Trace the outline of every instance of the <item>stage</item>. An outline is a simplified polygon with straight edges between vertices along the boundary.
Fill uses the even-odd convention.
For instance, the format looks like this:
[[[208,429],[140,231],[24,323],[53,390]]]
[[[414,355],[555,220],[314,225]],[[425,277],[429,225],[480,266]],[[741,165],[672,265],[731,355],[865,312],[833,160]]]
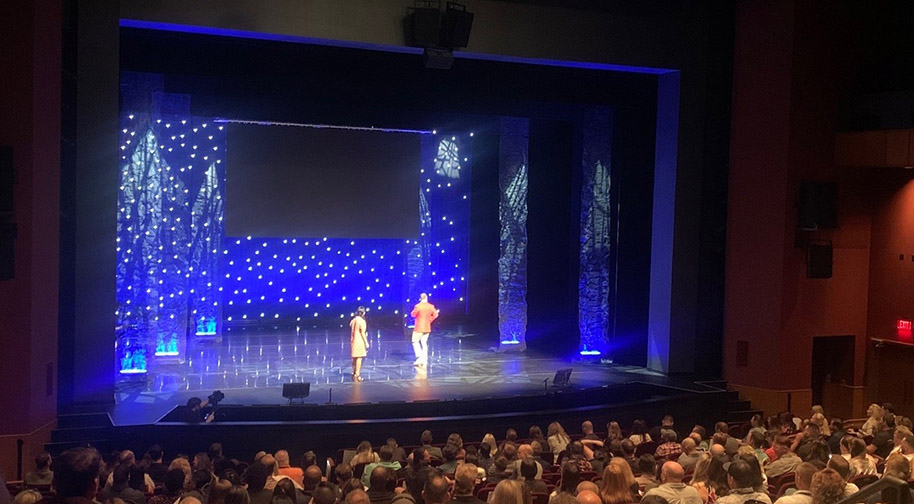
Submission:
[[[364,383],[354,383],[351,378],[348,329],[248,329],[232,328],[220,339],[197,339],[190,342],[185,363],[156,361],[145,374],[119,383],[115,407],[109,412],[115,426],[156,423],[176,406],[195,396],[204,398],[217,389],[226,394],[224,405],[279,405],[286,402],[281,393],[282,383],[309,382],[312,388],[305,403],[310,405],[409,402],[485,399],[494,397],[537,396],[556,391],[552,386],[552,379],[558,369],[573,369],[569,391],[636,382],[691,388],[688,381],[677,382],[643,368],[602,363],[598,358],[561,358],[539,354],[531,350],[521,353],[497,353],[491,349],[493,342],[458,329],[435,331],[430,338],[430,362],[425,370],[415,367],[411,342],[403,330],[370,328],[371,346],[363,365]]]

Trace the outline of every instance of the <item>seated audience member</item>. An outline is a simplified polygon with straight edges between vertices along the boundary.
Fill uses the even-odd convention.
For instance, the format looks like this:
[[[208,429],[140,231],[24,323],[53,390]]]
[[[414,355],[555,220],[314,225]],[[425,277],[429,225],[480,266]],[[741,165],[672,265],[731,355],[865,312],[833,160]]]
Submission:
[[[617,421],[611,421],[607,423],[607,437],[604,444],[608,444],[613,441],[622,441],[625,437],[622,432],[620,425]]]
[[[190,490],[194,488],[192,473],[189,462],[185,457],[177,457],[169,464],[169,471],[176,469],[180,470],[185,474],[184,486],[184,490]]]
[[[336,490],[331,484],[326,483],[322,483],[312,492],[312,497],[311,504],[338,504],[339,502]]]
[[[304,483],[300,489],[304,495],[310,497],[314,489],[322,482],[323,476],[320,469],[316,464],[304,469],[303,482]]]
[[[172,504],[179,498],[184,488],[184,474],[182,470],[178,469],[167,470],[164,480],[164,486],[161,494],[150,497],[147,501],[148,504]]]
[[[407,455],[404,448],[400,447],[396,439],[391,437],[386,440],[386,445],[391,448],[392,452],[392,461],[399,462],[403,467],[405,464],[407,459]]]
[[[866,452],[866,443],[860,438],[847,436],[850,459],[849,460],[850,479],[860,475],[876,475],[878,472],[875,464]]]
[[[212,464],[212,470],[214,474],[219,475],[228,467],[228,460],[223,455],[223,448],[221,443],[216,442],[211,444],[207,454]]]
[[[496,483],[506,479],[511,479],[513,476],[513,471],[509,470],[509,461],[503,456],[497,458],[487,472],[487,483]]]
[[[509,427],[506,431],[505,442],[516,443],[518,438],[518,435],[515,429]]]
[[[278,473],[291,479],[300,486],[303,486],[303,470],[300,468],[292,467],[290,463],[290,457],[288,451],[284,450],[278,450],[275,455],[276,462],[278,467]]]
[[[682,446],[677,441],[677,435],[673,430],[663,429],[660,432],[660,438],[662,442],[655,451],[655,457],[662,458],[678,457],[682,452]]]
[[[874,403],[869,406],[866,413],[867,413],[868,418],[860,429],[861,433],[868,436],[876,433],[879,424],[885,415],[885,411],[881,405]]]
[[[146,466],[146,470],[152,480],[156,485],[163,483],[168,472],[168,466],[163,463],[164,454],[162,448],[157,444],[153,444],[148,450],[145,459],[147,459]]]
[[[213,482],[208,489],[207,493],[206,504],[225,504],[225,498],[230,490],[235,486],[229,481],[225,479],[218,479]]]
[[[814,474],[812,480],[810,488],[813,504],[834,504],[841,500],[845,493],[846,483],[836,471],[826,468]]]
[[[796,487],[797,491],[789,495],[785,495],[776,500],[776,504],[812,504],[812,495],[810,491],[813,475],[819,470],[816,466],[807,462],[805,462],[796,467]]]
[[[430,459],[430,455],[428,451],[424,446],[416,449],[412,452],[412,457],[410,463],[407,467],[405,475],[405,480],[407,492],[411,494],[415,500],[417,504],[423,504],[422,495],[429,473],[434,470],[429,466]]]
[[[640,473],[640,469],[638,463],[638,458],[634,455],[636,450],[636,446],[631,440],[626,438],[620,444],[622,452],[621,458],[623,458],[629,465],[632,471],[636,473]]]
[[[393,472],[388,468],[381,466],[375,466],[370,474],[369,481],[370,482],[367,492],[371,504],[390,504],[395,494],[393,490],[395,486],[396,480]]]
[[[869,450],[876,455],[883,458],[887,458],[895,447],[894,443],[895,439],[895,429],[896,425],[894,415],[886,414],[876,427],[876,433],[873,435]]]
[[[796,454],[789,450],[788,442],[786,436],[781,435],[776,438],[773,447],[777,458],[767,466],[765,471],[768,478],[770,479],[789,472],[794,472],[796,468],[803,460]]]
[[[98,452],[93,448],[72,448],[64,452],[55,458],[53,484],[55,495],[43,501],[47,504],[93,504],[98,488],[98,479],[101,463],[101,458]],[[3,492],[6,492],[6,485],[2,485]]]
[[[681,444],[682,452],[678,458],[678,462],[686,473],[690,473],[694,471],[696,465],[701,455],[696,446],[695,440],[690,437],[686,437]]]
[[[832,453],[838,453],[840,449],[840,441],[847,435],[847,431],[844,427],[843,420],[834,416],[830,421],[830,426],[831,434],[827,441],[828,444]]]
[[[665,414],[661,421],[660,425],[656,426],[649,431],[651,438],[656,441],[662,442],[662,430],[668,430],[673,431],[675,435],[675,440],[677,443],[680,439],[679,435],[675,431],[673,417],[669,414]]]
[[[729,436],[729,425],[725,422],[719,422],[715,424],[715,436],[718,436],[722,440],[719,444],[724,446],[726,454],[731,457],[737,453],[740,442],[735,438]]]
[[[638,460],[638,467],[640,476],[636,477],[636,480],[640,487],[646,492],[659,485],[660,484],[655,475],[656,467],[656,463],[654,457],[649,454],[644,454]]]
[[[367,504],[368,500],[367,493],[364,492],[365,489],[363,487],[360,480],[356,478],[352,478],[341,486],[341,493],[344,495],[350,495],[354,492],[360,492],[365,493],[366,504]],[[361,494],[356,494],[356,498],[361,498]]]
[[[356,453],[348,463],[354,467],[360,464],[365,464],[374,463],[379,461],[379,457],[373,450],[370,441],[361,441],[356,449]]]
[[[372,471],[377,467],[384,467],[395,473],[401,469],[401,464],[393,459],[394,450],[388,445],[383,445],[378,451],[380,460],[379,462],[367,464],[364,468],[362,479],[363,486],[370,487],[370,476]],[[443,471],[446,472],[454,472],[452,471]]]
[[[749,443],[759,461],[763,466],[769,462],[769,458],[765,451],[768,443],[764,432],[760,431],[753,431],[748,435]]]
[[[663,497],[656,495],[652,495],[650,496],[646,496],[640,500],[640,504],[670,504]]]
[[[432,446],[433,441],[432,432],[429,430],[424,430],[420,436],[420,441],[421,447],[428,451],[429,456],[434,460],[439,461],[443,460],[443,455],[441,449],[437,447]]]
[[[552,422],[547,429],[547,443],[549,444],[551,452],[554,454],[554,463],[559,462],[559,457],[562,452],[566,450],[567,446],[571,443],[571,440],[559,422]]]
[[[893,454],[887,459],[882,477],[893,477],[905,481],[910,481],[912,474],[912,467],[910,462],[905,458],[899,454]],[[880,494],[872,495],[867,501],[867,504],[877,504],[885,501]],[[914,502],[914,489],[911,489],[911,502]]]
[[[684,470],[680,464],[676,462],[668,461],[662,465],[660,478],[661,484],[645,493],[645,497],[652,495],[656,495],[664,498],[670,504],[702,504],[702,498],[696,489],[681,482],[685,476]]]
[[[561,493],[565,493],[574,496],[577,492],[577,487],[580,482],[580,472],[576,463],[566,462],[562,467],[560,484],[555,489],[551,495],[551,498]]]
[[[422,492],[423,502],[426,504],[444,504],[450,501],[450,485],[446,478],[439,473],[435,472],[429,474]]]
[[[347,493],[344,498],[343,503],[348,504],[370,504],[369,498],[367,494],[364,490],[359,489],[355,489]]]
[[[563,493],[553,493],[550,497],[549,504],[582,504],[577,499],[574,494],[562,492]],[[602,504],[602,501],[601,501],[596,504]],[[599,495],[597,497],[599,500]]]
[[[603,504],[631,504],[637,501],[636,495],[632,491],[631,482],[627,480],[623,464],[615,463],[617,464],[610,463],[604,470],[600,485],[600,494]]]
[[[243,479],[247,486],[250,504],[270,504],[273,494],[273,490],[264,488],[271,475],[271,469],[262,463],[256,462],[249,466],[243,475]]]
[[[899,442],[893,453],[900,453],[903,455],[910,461],[914,460],[914,434],[909,428],[902,426],[896,427],[895,436]]]
[[[530,442],[530,447],[532,451],[532,458],[538,462],[543,469],[549,468],[553,465],[551,461],[547,460],[546,459],[543,454],[543,444],[538,441],[534,440]],[[551,459],[552,457],[548,457]]]
[[[452,502],[463,504],[484,504],[484,502],[475,497],[475,492],[478,469],[475,465],[469,463],[465,463],[457,467],[454,480],[454,488]]]
[[[531,458],[526,458],[519,461],[520,469],[519,474],[523,479],[525,485],[531,493],[549,493],[546,484],[541,480],[536,479],[538,468],[538,464]]]
[[[754,486],[759,476],[756,469],[751,466],[748,462],[739,458],[730,463],[727,469],[728,477],[728,485],[730,489],[726,496],[718,498],[717,504],[742,504],[748,501],[756,500],[766,504],[771,504],[771,501],[767,493],[757,491]]]
[[[242,486],[232,486],[225,495],[224,500],[224,504],[250,504],[250,496],[246,489]],[[202,504],[200,503],[186,502],[188,498],[182,498],[180,504]]]
[[[716,497],[709,483],[709,474],[711,459],[711,455],[704,451],[701,455],[696,465],[689,485],[696,489],[701,497],[704,503],[712,502],[716,501]]]
[[[569,444],[570,450],[571,460],[577,463],[581,472],[589,472],[594,470],[589,460],[585,457],[584,450],[584,445],[579,441],[575,441]]]
[[[821,434],[819,427],[815,424],[809,423],[804,427],[802,432],[796,435],[790,450],[796,454],[805,460],[808,450],[810,450],[813,444],[818,441]]]
[[[600,490],[599,486],[595,483],[591,481],[586,480],[578,483],[578,484],[575,490],[574,495],[578,495],[582,492],[589,491],[593,492],[599,495]]]
[[[697,434],[699,438],[697,441],[699,450],[706,451],[710,448],[710,444],[707,438],[707,432],[704,426],[699,425],[695,425],[692,430],[690,434]]]
[[[849,482],[850,468],[848,461],[842,457],[833,457],[828,460],[826,467],[833,470],[839,474],[846,483],[845,496],[849,496],[854,493],[860,490],[855,484]]]
[[[118,456],[116,460],[116,466],[125,464],[129,466],[136,464],[135,454],[130,450],[123,450]],[[146,493],[154,494],[155,482],[146,474],[144,478],[146,486]],[[104,487],[113,483],[113,470],[109,474]],[[191,478],[191,470],[189,466],[187,470],[189,481]]]
[[[583,490],[577,493],[577,500],[578,504],[602,504],[602,498],[596,493],[591,490]]]
[[[442,450],[442,455],[443,463],[438,468],[438,470],[446,474],[454,473],[458,464],[457,457],[458,448],[448,443]]]
[[[631,429],[631,433],[628,438],[636,446],[644,442],[648,442],[653,441],[647,431],[645,420],[637,419],[633,423]]]
[[[24,478],[24,484],[32,486],[38,486],[51,485],[53,478],[53,472],[50,467],[51,465],[51,455],[47,452],[41,452],[35,459],[36,469],[27,473]]]
[[[128,482],[129,487],[140,492],[146,493],[147,488],[145,479],[147,475],[143,466],[136,464],[130,467]]]
[[[541,428],[537,425],[531,425],[528,430],[528,437],[530,441],[537,441],[541,443],[541,445],[548,443],[543,433]]]
[[[10,504],[35,504],[43,499],[42,495],[39,491],[32,489],[27,489],[21,491],[14,496]]]
[[[333,475],[333,483],[338,487],[338,493],[341,489],[349,480],[353,478],[353,471],[351,466],[347,463],[341,463],[334,468]],[[338,495],[341,501],[345,499],[345,494]]]
[[[582,439],[591,440],[599,440],[599,437],[594,434],[594,427],[591,421],[587,420],[582,423],[581,430],[583,434]]]
[[[116,497],[132,504],[147,504],[144,493],[129,487],[129,479],[131,466],[126,464],[121,464],[114,469],[113,474],[113,484],[100,491],[97,500],[104,501],[110,498]]]
[[[543,470],[543,466],[535,459],[532,445],[528,444],[525,444],[518,446],[516,459],[514,463],[513,473],[516,475],[521,475],[520,469],[522,461],[529,459],[534,461],[537,470],[534,479],[538,480],[542,478]],[[522,474],[519,479],[525,479]]]

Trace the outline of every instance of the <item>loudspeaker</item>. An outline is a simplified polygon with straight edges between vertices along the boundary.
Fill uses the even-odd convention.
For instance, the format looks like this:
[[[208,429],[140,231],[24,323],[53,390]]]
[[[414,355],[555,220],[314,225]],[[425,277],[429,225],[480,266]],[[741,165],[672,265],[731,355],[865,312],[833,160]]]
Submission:
[[[812,182],[808,181],[801,183],[798,206],[798,219],[797,228],[804,230],[837,229],[837,210],[836,206],[837,192],[836,184],[825,182]]]
[[[283,383],[282,395],[284,398],[288,398],[290,403],[291,403],[293,399],[302,399],[302,400],[310,395],[310,382],[305,382],[301,383]]]
[[[465,6],[448,2],[443,22],[442,45],[445,47],[451,49],[463,47],[467,47],[474,16],[473,13],[467,12]]]
[[[810,243],[807,247],[807,278],[827,279],[832,277],[833,269],[833,249],[831,243],[821,244]]]
[[[414,8],[411,16],[411,45],[415,47],[437,47],[440,42],[440,26],[441,22],[439,9],[437,5],[434,7],[418,7]]]

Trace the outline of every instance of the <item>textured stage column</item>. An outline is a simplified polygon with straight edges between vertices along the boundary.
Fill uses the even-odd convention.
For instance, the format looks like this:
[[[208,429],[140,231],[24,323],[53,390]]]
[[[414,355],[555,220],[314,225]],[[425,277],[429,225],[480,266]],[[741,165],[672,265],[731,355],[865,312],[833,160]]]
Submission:
[[[585,355],[596,355],[609,356],[609,299],[611,282],[610,275],[610,193],[611,137],[612,131],[611,114],[607,109],[593,113],[583,128],[583,152],[582,161],[583,175],[581,197],[581,235],[579,295],[580,354]]]
[[[501,135],[499,159],[499,185],[500,193],[499,216],[501,225],[499,267],[499,317],[500,351],[522,351],[526,349],[525,337],[527,321],[526,289],[527,285],[527,199],[528,167],[527,163],[529,120],[518,118],[502,118],[501,123]]]

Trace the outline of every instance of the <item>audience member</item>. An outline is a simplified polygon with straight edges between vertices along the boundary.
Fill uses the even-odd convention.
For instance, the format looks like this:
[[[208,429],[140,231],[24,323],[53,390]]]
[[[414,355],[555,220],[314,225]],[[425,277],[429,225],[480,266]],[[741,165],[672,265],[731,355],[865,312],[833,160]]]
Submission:
[[[366,492],[360,489],[356,489],[349,492],[345,494],[344,503],[347,504],[370,504],[369,498]]]
[[[476,466],[468,462],[457,467],[455,475],[454,489],[452,501],[461,504],[484,504],[484,502],[475,497],[475,490],[478,472]]]
[[[379,461],[374,463],[367,464],[364,468],[362,479],[363,486],[370,487],[370,481],[369,481],[371,473],[376,467],[383,467],[389,469],[394,473],[395,473],[401,469],[401,464],[397,461],[393,461],[394,450],[388,445],[382,445],[378,451],[379,457]],[[445,472],[454,472],[452,471],[448,471],[441,469]]]
[[[768,465],[765,470],[766,474],[769,479],[776,477],[789,472],[794,472],[797,466],[804,461],[796,454],[789,450],[788,442],[786,436],[780,435],[775,440],[773,447],[776,455],[775,460]]]
[[[379,461],[379,457],[373,450],[370,441],[361,441],[357,447],[356,453],[349,462],[353,467],[362,464],[374,463]]]
[[[667,500],[669,504],[702,504],[702,500],[700,495],[696,489],[683,483],[685,475],[683,468],[678,462],[667,461],[662,465],[660,478],[661,484],[645,493],[645,496],[653,495],[657,495]]]
[[[450,501],[450,485],[445,477],[439,473],[435,472],[429,474],[422,492],[422,496],[424,504],[444,504]],[[519,482],[514,481],[513,483],[520,485]]]
[[[678,462],[686,473],[690,473],[694,471],[696,465],[701,455],[696,446],[695,440],[690,437],[686,437],[681,444],[682,453],[678,456]]]
[[[659,482],[656,478],[655,472],[656,470],[656,465],[655,458],[649,454],[643,454],[638,460],[638,472],[641,474],[635,479],[641,488],[646,492],[659,485]]]
[[[335,487],[329,483],[323,482],[313,491],[312,496],[311,504],[338,504],[339,500],[337,496],[337,492]]]
[[[224,498],[224,504],[251,504],[249,492],[244,487],[240,486],[233,486],[226,494]],[[181,504],[201,504],[203,501],[196,503],[186,503],[185,499],[181,499]]]
[[[39,491],[32,489],[27,489],[17,493],[15,497],[14,496],[10,504],[35,504],[43,499],[42,495]]]
[[[709,472],[711,460],[711,455],[704,451],[700,456],[698,461],[695,466],[690,485],[697,490],[704,503],[716,501],[716,495],[713,491],[709,482]]]
[[[867,413],[868,418],[860,429],[860,432],[865,435],[874,435],[876,432],[880,423],[885,415],[885,411],[881,405],[874,403],[869,406],[866,413]]]
[[[531,442],[536,441],[542,444],[548,445],[548,442],[545,437],[540,427],[536,425],[532,425],[528,430],[528,437]]]
[[[543,481],[536,478],[538,468],[538,464],[531,458],[526,458],[519,461],[520,470],[519,474],[522,478],[527,489],[532,493],[549,493],[546,485]]]
[[[184,489],[189,490],[193,488],[193,483],[192,472],[189,461],[183,457],[177,457],[169,464],[169,471],[176,469],[181,470],[184,474]]]
[[[727,466],[729,492],[724,496],[718,498],[717,504],[742,504],[752,500],[760,501],[765,504],[772,504],[769,496],[764,492],[758,492],[754,486],[757,478],[759,478],[756,469],[751,466],[748,462],[739,457]]]
[[[663,497],[656,495],[652,495],[650,496],[646,496],[640,500],[640,504],[670,504]]]
[[[645,421],[637,418],[633,423],[631,429],[631,433],[628,439],[636,446],[644,442],[648,442],[653,441],[647,431]]]
[[[841,500],[845,493],[846,482],[835,470],[826,468],[814,474],[811,482],[810,491],[812,495],[812,504],[834,504]]]
[[[243,475],[243,479],[247,486],[247,490],[250,504],[269,504],[273,495],[273,490],[269,490],[264,487],[271,475],[271,470],[265,465],[256,461],[254,464],[250,465]]]
[[[114,496],[132,504],[146,504],[144,492],[129,487],[129,481],[131,466],[127,464],[121,464],[115,468],[112,475],[113,479],[113,483],[98,493],[98,501],[104,501]]]
[[[636,502],[636,495],[632,493],[631,482],[626,477],[623,464],[617,464],[610,463],[604,470],[600,485],[600,494],[603,504],[630,504]]]
[[[290,457],[288,451],[284,450],[278,450],[275,455],[275,459],[278,467],[278,473],[291,479],[300,486],[303,486],[303,478],[304,474],[302,468],[292,467],[290,463]],[[221,444],[219,448],[221,450]]]
[[[442,450],[442,455],[443,463],[437,468],[442,472],[446,474],[450,474],[455,472],[458,463],[457,458],[458,448],[451,444],[447,444]]]
[[[441,449],[437,447],[432,446],[433,441],[432,432],[429,430],[424,430],[420,436],[420,440],[421,448],[424,448],[428,453],[429,457],[434,460],[441,461],[443,457]],[[494,445],[494,437],[493,439],[493,447]]]
[[[53,472],[51,469],[51,455],[47,452],[41,452],[35,459],[36,469],[27,473],[24,478],[25,485],[38,486],[50,485],[53,480]]]
[[[560,453],[566,450],[567,445],[571,443],[571,440],[559,422],[554,422],[549,425],[547,431],[547,441],[554,456],[554,460],[558,462]]]
[[[167,465],[163,463],[164,453],[160,445],[154,443],[148,450],[144,458],[146,465],[146,471],[156,485],[164,483],[167,474],[169,469]]]
[[[724,448],[727,455],[731,457],[737,453],[740,444],[737,439],[729,435],[729,425],[725,422],[717,422],[715,425],[715,436],[722,440],[718,443],[725,447]]]
[[[812,504],[812,495],[810,491],[813,475],[819,470],[816,466],[807,462],[805,462],[796,467],[795,483],[797,491],[789,495],[785,495],[776,500],[776,504]]]
[[[515,480],[504,480],[497,484],[489,502],[491,504],[531,504],[532,499],[530,494],[523,485],[523,483]]]
[[[184,488],[184,474],[182,470],[178,469],[167,470],[164,480],[164,484],[162,493],[151,497],[147,499],[147,504],[170,504],[176,501],[180,496]]]
[[[594,427],[591,421],[587,420],[582,423],[581,427],[582,435],[582,439],[591,440],[599,440],[599,437],[594,434]]]
[[[601,499],[600,495],[591,490],[583,490],[577,493],[577,500],[578,504],[603,504],[602,497]]]
[[[380,466],[374,467],[369,476],[369,486],[367,492],[371,504],[390,504],[393,498],[396,479],[392,470],[386,467]]]
[[[617,421],[610,421],[607,425],[607,433],[606,444],[609,444],[609,442],[617,440],[621,442],[624,438],[620,425]]]
[[[655,451],[655,457],[671,459],[676,458],[682,453],[682,446],[677,441],[677,435],[674,430],[665,429],[660,430],[660,439],[662,442]]]
[[[407,459],[407,455],[404,448],[400,447],[396,439],[391,437],[386,440],[386,445],[391,448],[392,454],[392,461],[399,462],[403,467],[405,464]]]
[[[406,470],[405,479],[407,491],[412,495],[417,504],[425,504],[422,497],[423,490],[425,486],[428,475],[432,470],[429,465],[430,459],[430,455],[428,451],[425,447],[421,447],[414,450],[412,454],[412,459]],[[428,432],[430,437],[430,431],[424,431]]]

